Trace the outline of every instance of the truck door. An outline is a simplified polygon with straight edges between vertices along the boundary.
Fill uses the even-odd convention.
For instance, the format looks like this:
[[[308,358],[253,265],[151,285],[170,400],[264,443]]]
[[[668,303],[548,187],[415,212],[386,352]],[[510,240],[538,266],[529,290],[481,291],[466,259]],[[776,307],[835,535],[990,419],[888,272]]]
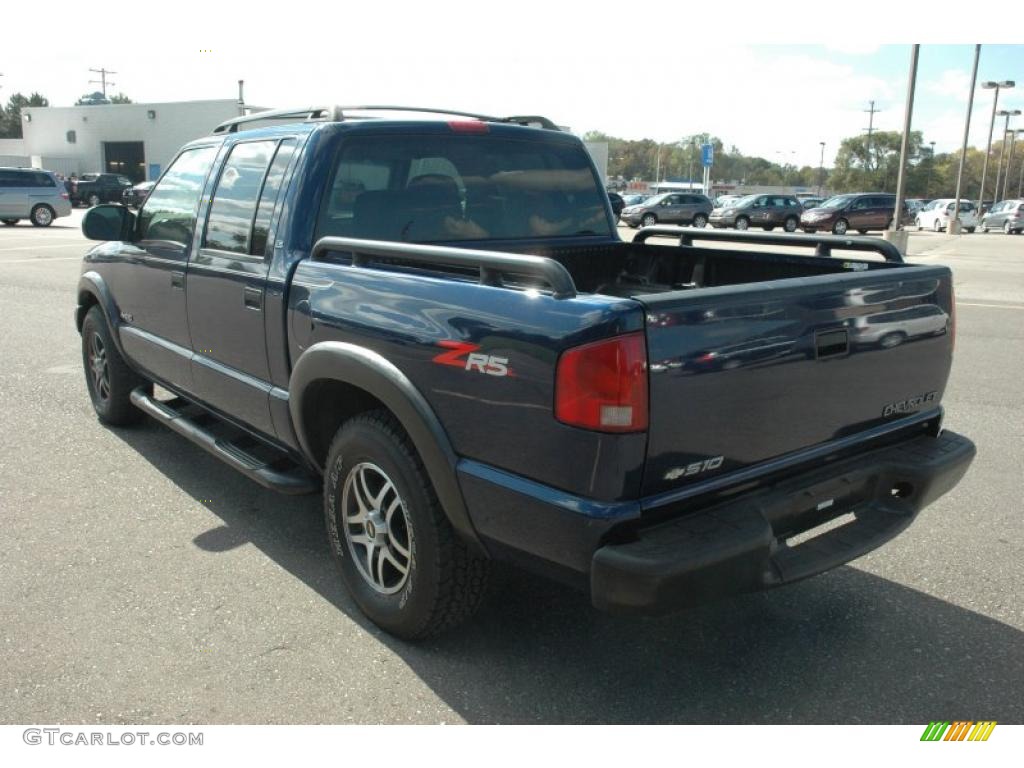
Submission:
[[[294,139],[276,139],[238,142],[230,147],[211,196],[205,228],[200,244],[189,260],[187,279],[187,312],[192,344],[192,371],[195,395],[204,402],[269,435],[274,435],[269,406],[270,378],[265,335],[264,307],[266,280],[271,254],[266,252],[268,228],[286,170],[294,152]]]
[[[127,355],[141,367],[163,381],[189,391],[191,387],[190,342],[185,305],[185,272],[193,239],[200,197],[219,147],[219,143],[188,149],[179,154],[146,201],[139,214],[134,239],[121,245],[123,260],[110,268],[109,279],[113,295],[117,297],[122,321],[120,336]]]

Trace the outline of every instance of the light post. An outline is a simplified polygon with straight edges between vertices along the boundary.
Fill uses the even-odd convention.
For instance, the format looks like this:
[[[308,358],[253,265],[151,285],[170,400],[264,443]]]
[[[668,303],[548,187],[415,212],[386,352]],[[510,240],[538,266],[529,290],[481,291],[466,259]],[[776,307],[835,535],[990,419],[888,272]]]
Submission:
[[[1002,200],[1006,199],[1013,159],[1016,135],[1021,132],[1021,129],[1009,130],[1010,140],[1010,146],[1007,163],[1006,173],[1004,178]]]
[[[930,156],[928,174],[926,179],[925,196],[926,198],[930,198],[930,187],[934,173],[935,151],[934,149],[936,141],[929,141],[930,149]]]
[[[1017,116],[1021,114],[1021,110],[999,110],[997,114],[1005,117],[1003,138],[1001,144],[996,181],[993,193],[994,202],[1003,199],[1005,195],[1000,196],[1000,181],[1003,157],[1006,153],[1006,135],[1009,131],[1009,120],[1011,116]],[[1007,168],[1007,175],[1009,172],[1009,165]]]
[[[901,219],[903,208],[910,134],[912,123],[912,116],[915,94],[920,44],[913,44],[911,52],[911,59],[903,131],[901,143],[900,158],[896,189],[895,204],[891,222],[883,237],[895,239],[902,253],[906,253],[906,235],[905,231],[900,235],[896,235],[902,228]]]
[[[971,78],[971,82],[964,130],[963,139],[958,168],[954,209],[958,213],[950,218],[947,228],[947,234],[959,234],[960,226],[960,221],[958,216],[961,196],[962,181],[966,158],[969,136],[970,122],[973,105],[978,65],[980,56],[981,45],[977,44],[975,48]]]
[[[987,81],[982,83],[982,89],[994,89],[995,91],[989,135],[983,165],[983,170],[979,195],[979,199],[977,207],[979,214],[982,212],[982,207],[984,199],[984,191],[987,172],[987,167],[991,150],[991,144],[1000,90],[1006,88],[1013,88],[1015,85],[1015,81],[1006,80],[998,82],[994,81]]]
[[[822,141],[819,142],[821,149],[819,165],[818,184],[817,194],[819,198],[822,196],[822,191],[824,178],[823,161],[826,142]]]

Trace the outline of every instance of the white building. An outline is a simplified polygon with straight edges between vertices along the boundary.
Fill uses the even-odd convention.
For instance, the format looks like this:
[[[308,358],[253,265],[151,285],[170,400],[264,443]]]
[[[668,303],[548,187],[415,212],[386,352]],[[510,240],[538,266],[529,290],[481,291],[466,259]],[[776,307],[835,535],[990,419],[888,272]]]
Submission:
[[[0,139],[0,165],[38,167],[68,175],[92,172],[115,172],[128,176],[136,181],[156,179],[182,145],[211,132],[216,125],[241,113],[237,99],[61,107],[27,107],[22,110],[23,140]]]

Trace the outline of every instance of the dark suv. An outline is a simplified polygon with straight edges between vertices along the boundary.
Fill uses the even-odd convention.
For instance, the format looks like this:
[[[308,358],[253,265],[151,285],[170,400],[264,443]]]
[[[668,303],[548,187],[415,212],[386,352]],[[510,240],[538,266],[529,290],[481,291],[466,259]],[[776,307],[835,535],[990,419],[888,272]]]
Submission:
[[[895,207],[895,195],[883,193],[858,193],[834,196],[818,207],[804,211],[800,219],[800,226],[805,232],[828,231],[838,235],[846,234],[848,230],[854,229],[863,235],[870,230],[883,230],[889,227]],[[909,215],[905,202],[900,223],[909,223]]]
[[[620,220],[634,228],[640,225],[651,226],[661,223],[666,224],[690,224],[699,228],[704,228],[714,207],[710,199],[702,194],[673,192],[660,194],[648,199],[641,204],[627,207],[622,211]]]
[[[124,191],[131,188],[133,184],[129,178],[120,174],[108,173],[88,173],[72,183],[72,189],[71,193],[72,203],[83,203],[91,207],[103,203],[112,203],[121,202]]]
[[[755,194],[744,197],[724,208],[713,211],[709,219],[712,226],[717,228],[734,227],[740,230],[745,230],[752,226],[758,226],[766,230],[771,230],[780,225],[789,233],[797,230],[804,207],[795,196],[788,195]]]

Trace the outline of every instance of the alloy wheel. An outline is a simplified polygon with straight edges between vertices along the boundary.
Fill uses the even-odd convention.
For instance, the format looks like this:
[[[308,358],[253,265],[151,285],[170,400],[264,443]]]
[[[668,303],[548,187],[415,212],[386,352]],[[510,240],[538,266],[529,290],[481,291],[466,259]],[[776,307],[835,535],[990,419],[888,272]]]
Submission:
[[[53,215],[50,209],[44,205],[36,208],[33,214],[33,218],[36,223],[41,226],[46,226],[52,223]]]
[[[382,594],[393,594],[401,590],[408,580],[412,562],[412,531],[405,506],[394,483],[380,467],[370,462],[362,462],[351,468],[344,485],[341,504],[343,529],[349,552],[362,578],[376,591]]]
[[[89,342],[89,360],[90,374],[96,396],[103,401],[107,401],[110,396],[109,369],[105,346],[99,333],[93,332]]]

